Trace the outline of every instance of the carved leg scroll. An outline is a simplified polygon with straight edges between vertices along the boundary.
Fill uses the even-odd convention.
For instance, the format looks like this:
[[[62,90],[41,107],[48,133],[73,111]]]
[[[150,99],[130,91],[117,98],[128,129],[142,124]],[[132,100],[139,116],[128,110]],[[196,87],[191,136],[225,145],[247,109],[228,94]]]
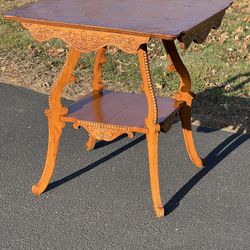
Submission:
[[[103,90],[102,75],[102,65],[106,63],[107,59],[106,57],[106,53],[107,47],[101,47],[97,52],[97,53],[94,65],[94,78],[92,84],[92,88],[94,92],[96,91],[100,92]],[[91,135],[89,135],[89,138],[85,145],[87,150],[89,150],[89,151],[94,149],[96,143],[96,139]],[[98,112],[98,110],[95,111]]]
[[[164,209],[162,205],[160,194],[159,180],[158,167],[158,135],[160,131],[160,125],[156,122],[158,122],[158,114],[156,98],[154,92],[152,84],[149,66],[148,60],[147,49],[147,45],[145,44],[140,47],[138,52],[139,58],[139,62],[142,75],[143,83],[143,89],[145,93],[147,99],[148,105],[148,115],[145,121],[146,127],[149,129],[146,135],[147,141],[149,162],[150,178],[151,188],[153,203],[156,215],[160,217],[164,216]]]
[[[199,168],[203,166],[203,162],[199,157],[196,150],[194,142],[192,133],[191,118],[191,110],[193,95],[191,92],[191,81],[190,76],[177,51],[174,41],[163,40],[163,44],[168,55],[168,58],[172,64],[170,66],[170,70],[175,71],[179,74],[181,79],[180,81],[179,92],[175,96],[176,100],[185,102],[184,106],[181,109],[180,116],[182,125],[182,129],[185,143],[188,154],[192,162]]]
[[[35,195],[39,195],[46,189],[51,178],[53,174],[55,165],[58,148],[62,130],[65,124],[61,121],[60,117],[67,114],[67,107],[62,107],[61,100],[61,93],[64,87],[70,82],[74,81],[74,77],[72,75],[73,70],[76,65],[80,55],[80,52],[72,48],[71,48],[69,52],[68,57],[66,61],[63,69],[57,81],[53,87],[49,101],[49,109],[44,112],[48,118],[48,147],[47,156],[43,172],[41,177],[38,183],[32,187],[32,191]]]

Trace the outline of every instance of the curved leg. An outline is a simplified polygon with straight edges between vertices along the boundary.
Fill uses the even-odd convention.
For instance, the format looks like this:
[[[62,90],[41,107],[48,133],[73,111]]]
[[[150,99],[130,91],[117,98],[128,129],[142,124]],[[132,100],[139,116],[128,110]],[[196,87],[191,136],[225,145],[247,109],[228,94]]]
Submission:
[[[89,138],[85,145],[87,150],[89,151],[94,149],[96,143],[96,139],[91,135],[89,135]]]
[[[92,88],[94,92],[96,91],[100,92],[103,90],[102,75],[102,65],[106,63],[106,53],[107,47],[103,47],[98,50],[97,53],[94,65],[94,76],[92,84]],[[96,143],[96,139],[91,135],[89,135],[89,138],[85,145],[87,150],[89,151],[94,149]],[[98,113],[98,108],[97,106],[96,112]],[[101,114],[96,114],[99,115]]]
[[[148,129],[146,136],[147,140],[148,152],[149,162],[150,180],[152,196],[153,203],[156,215],[160,217],[164,216],[164,209],[162,205],[160,194],[159,180],[158,165],[158,134],[160,131],[160,127],[158,123],[158,112],[156,99],[153,88],[151,78],[148,61],[147,48],[146,43],[140,47],[138,52],[139,58],[139,62],[142,75],[143,83],[143,89],[145,94],[147,98],[148,108],[148,115],[146,119],[145,124]]]
[[[39,195],[46,189],[51,178],[53,174],[55,165],[58,148],[60,139],[62,132],[62,128],[63,128],[62,124],[54,125],[53,122],[49,121],[49,126],[48,124],[49,129],[48,142],[48,147],[47,156],[43,172],[41,177],[38,183],[37,184],[32,186],[32,191],[35,195]]]
[[[164,215],[164,209],[162,205],[160,194],[159,178],[158,163],[158,132],[150,131],[146,136],[147,140],[148,152],[150,171],[150,178],[152,197],[153,203],[155,211],[157,217],[163,217]]]
[[[203,167],[203,162],[198,155],[197,151],[196,150],[192,133],[191,116],[191,107],[187,105],[184,105],[181,110],[180,113],[181,122],[182,126],[182,130],[185,143],[187,152],[192,162],[199,168]]]
[[[203,166],[203,162],[198,155],[195,146],[192,133],[191,118],[191,111],[192,101],[193,97],[191,91],[191,81],[190,76],[177,51],[174,41],[163,40],[163,44],[167,53],[168,53],[168,57],[171,62],[170,70],[175,71],[179,74],[181,79],[180,81],[179,92],[175,96],[176,100],[180,101],[184,101],[184,105],[181,109],[180,115],[182,126],[183,135],[187,151],[191,161],[199,168]]]
[[[60,117],[67,114],[67,108],[61,106],[61,93],[64,87],[70,82],[74,79],[71,75],[75,67],[80,55],[80,52],[72,48],[71,48],[69,52],[68,57],[66,61],[63,69],[55,85],[53,86],[50,98],[49,99],[49,109],[44,112],[48,117],[48,147],[47,156],[43,172],[41,177],[38,183],[32,187],[32,191],[35,195],[39,195],[46,189],[51,178],[53,174],[55,165],[59,142],[61,136],[62,130],[65,124],[61,121]]]

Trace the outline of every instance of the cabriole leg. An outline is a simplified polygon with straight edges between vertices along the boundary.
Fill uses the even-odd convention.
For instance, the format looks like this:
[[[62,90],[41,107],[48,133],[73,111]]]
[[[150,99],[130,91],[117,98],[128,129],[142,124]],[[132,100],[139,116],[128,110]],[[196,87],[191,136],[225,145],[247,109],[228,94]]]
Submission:
[[[185,104],[182,108],[180,112],[180,116],[181,120],[182,128],[183,135],[187,151],[191,161],[199,168],[203,167],[203,163],[198,154],[196,150],[192,133],[191,116],[191,106],[189,106]]]
[[[57,81],[53,87],[49,101],[49,109],[44,111],[48,118],[48,147],[47,156],[45,164],[42,175],[38,183],[32,187],[32,192],[36,195],[40,195],[46,189],[51,178],[53,174],[55,165],[58,148],[62,130],[65,124],[61,121],[60,117],[67,115],[67,108],[62,107],[61,100],[61,93],[64,87],[69,83],[75,79],[72,75],[73,70],[75,67],[80,55],[80,52],[72,48],[71,48],[69,52],[68,57],[66,61],[63,69]]]
[[[64,125],[61,123],[57,124],[53,124],[52,118],[48,118],[48,148],[46,160],[43,172],[41,177],[38,183],[37,184],[32,186],[32,191],[35,195],[39,195],[44,192],[44,191],[47,187],[50,180],[53,174],[56,160],[59,143],[62,132],[62,129]]]
[[[149,131],[146,136],[147,140],[148,153],[149,163],[150,181],[151,185],[152,198],[155,211],[157,217],[163,217],[164,215],[164,209],[162,205],[160,193],[159,179],[158,162],[158,132],[150,131]]]
[[[189,156],[191,161],[199,168],[203,166],[203,162],[198,155],[195,146],[192,133],[191,118],[191,110],[193,95],[191,92],[191,81],[190,76],[177,51],[174,41],[163,40],[163,44],[166,51],[168,55],[168,58],[172,64],[171,65],[170,70],[175,71],[179,74],[180,78],[179,92],[175,96],[176,100],[180,101],[184,101],[184,105],[181,109],[180,115],[182,126],[183,135],[187,152]]]

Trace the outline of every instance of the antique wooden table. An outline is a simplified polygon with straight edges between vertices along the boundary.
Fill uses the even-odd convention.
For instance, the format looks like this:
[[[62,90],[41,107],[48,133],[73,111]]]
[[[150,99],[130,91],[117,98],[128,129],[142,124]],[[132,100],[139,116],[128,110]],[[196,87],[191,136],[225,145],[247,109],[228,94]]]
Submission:
[[[150,179],[153,203],[157,217],[165,215],[160,196],[158,172],[158,135],[160,131],[168,131],[176,116],[180,115],[184,139],[187,151],[192,162],[199,168],[203,166],[203,162],[197,154],[193,140],[191,126],[191,108],[193,97],[190,76],[179,55],[175,45],[175,39],[179,42],[182,48],[188,48],[192,41],[199,43],[204,42],[211,29],[219,27],[226,10],[231,5],[231,0],[182,0],[91,0],[44,0],[13,10],[6,14],[5,18],[20,22],[25,29],[29,30],[36,41],[46,41],[52,38],[59,38],[70,46],[68,57],[58,79],[53,86],[49,101],[49,109],[44,112],[48,118],[48,148],[47,157],[42,176],[37,184],[32,187],[32,193],[39,195],[45,190],[53,174],[61,133],[66,122],[73,123],[74,128],[83,127],[89,134],[89,139],[86,144],[88,150],[93,149],[97,140],[110,141],[125,133],[131,138],[135,132],[146,134],[148,149]],[[106,50],[108,45],[113,45],[128,53],[138,54],[140,68],[143,82],[141,87],[144,94],[133,94],[105,91],[102,82],[102,66],[106,61]],[[151,79],[147,50],[147,44],[151,38],[161,39],[170,62],[169,70],[177,72],[180,76],[179,91],[172,98],[156,97]],[[73,71],[78,61],[81,52],[86,53],[97,51],[94,67],[94,75],[92,85],[93,91],[68,107],[63,107],[61,103],[61,92],[66,85],[75,81]]]

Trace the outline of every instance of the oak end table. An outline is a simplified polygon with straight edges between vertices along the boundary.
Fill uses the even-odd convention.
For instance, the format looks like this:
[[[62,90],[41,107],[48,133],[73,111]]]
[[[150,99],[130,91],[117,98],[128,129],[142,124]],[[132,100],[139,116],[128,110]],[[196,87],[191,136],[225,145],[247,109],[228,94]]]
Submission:
[[[158,217],[164,216],[164,209],[161,202],[158,172],[158,134],[169,130],[177,115],[180,116],[185,144],[189,156],[192,162],[199,168],[203,167],[203,162],[197,154],[193,140],[191,124],[191,108],[194,95],[191,91],[191,81],[190,76],[178,53],[175,42],[179,42],[182,48],[187,49],[193,41],[197,43],[203,43],[208,35],[211,29],[219,27],[226,10],[232,4],[231,0],[186,0],[182,1],[176,0],[82,0],[42,0],[14,10],[5,14],[5,18],[20,22],[25,29],[29,30],[35,40],[42,42],[54,38],[62,39],[70,47],[65,64],[57,80],[53,85],[49,99],[49,109],[44,111],[48,119],[48,148],[46,160],[42,175],[38,183],[32,187],[32,191],[35,195],[39,195],[45,191],[53,174],[60,139],[65,123],[72,123],[74,128],[83,127],[90,135],[85,147],[89,150],[94,149],[97,140],[111,141],[123,134],[133,137],[135,131],[146,135],[148,150],[150,180],[154,210]],[[106,61],[106,51],[108,45],[112,45],[127,53],[138,54],[139,64],[142,76],[142,94],[134,94],[105,91],[102,81],[102,66]],[[174,71],[180,76],[179,89],[174,98],[156,97],[151,78],[147,49],[147,44],[151,38],[157,38],[161,40],[166,51],[170,64],[167,70]],[[64,107],[61,102],[61,94],[65,86],[76,81],[73,72],[81,53],[87,53],[97,51],[94,66],[94,74],[92,84],[93,91],[68,107]]]

